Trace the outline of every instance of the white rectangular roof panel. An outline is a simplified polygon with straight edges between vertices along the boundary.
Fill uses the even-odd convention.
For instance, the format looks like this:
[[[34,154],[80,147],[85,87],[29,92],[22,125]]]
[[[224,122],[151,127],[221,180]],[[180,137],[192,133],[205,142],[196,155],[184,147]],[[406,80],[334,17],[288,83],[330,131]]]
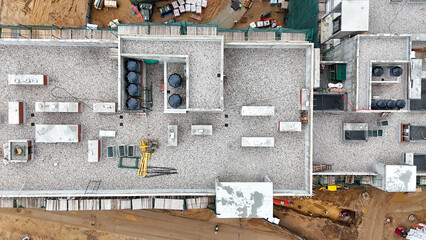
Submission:
[[[273,116],[274,114],[274,110],[275,110],[274,106],[242,106],[241,109],[241,116]]]
[[[98,103],[93,103],[93,112],[104,113],[116,112],[117,110],[117,104],[114,102],[102,102]]]
[[[216,182],[216,210],[218,218],[273,218],[273,182]]]
[[[81,103],[77,102],[35,102],[35,111],[38,112],[62,112],[60,113],[69,112],[76,113],[81,112]]]
[[[279,122],[278,125],[278,131],[283,132],[290,131],[294,131],[298,132],[302,131],[302,123],[300,122]]]
[[[177,146],[178,144],[178,126],[176,125],[168,125],[168,146]]]
[[[49,77],[45,75],[19,75],[9,74],[8,77],[8,84],[11,85],[39,85],[43,86],[44,85],[48,85],[49,79]]]
[[[416,192],[416,171],[417,167],[408,165],[385,165],[385,190],[388,192]]]
[[[25,106],[27,105],[23,102],[9,102],[8,105],[8,110],[9,124],[22,124],[26,122],[26,111]]]
[[[81,125],[36,125],[35,138],[35,142],[50,143],[73,143],[81,141]]]
[[[88,140],[88,162],[99,162],[101,159],[101,141],[99,140]]]
[[[192,125],[191,128],[191,135],[212,135],[212,125]]]
[[[274,137],[241,137],[241,147],[274,147]]]

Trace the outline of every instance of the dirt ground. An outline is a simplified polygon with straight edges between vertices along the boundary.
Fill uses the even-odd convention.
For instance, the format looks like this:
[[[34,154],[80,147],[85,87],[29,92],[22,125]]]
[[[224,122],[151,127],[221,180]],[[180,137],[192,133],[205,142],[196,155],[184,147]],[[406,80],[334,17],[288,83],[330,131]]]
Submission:
[[[29,236],[32,240],[43,239],[100,240],[148,239],[152,240],[167,239],[184,240],[201,239],[205,240],[214,239],[237,239],[252,240],[256,239],[275,240],[296,240],[293,236],[288,233],[268,224],[261,219],[240,221],[236,219],[217,219],[207,210],[196,213],[203,215],[207,214],[214,217],[206,220],[198,220],[173,216],[162,211],[90,211],[68,212],[47,212],[42,209],[0,209],[0,239],[5,240],[20,239],[25,236]],[[219,225],[218,235],[214,234],[215,225]]]
[[[15,25],[19,24],[28,25],[55,25],[59,27],[81,27],[85,25],[85,19],[87,11],[87,0],[0,0],[0,24]]]
[[[426,221],[426,192],[418,193],[387,193],[375,188],[368,188],[367,190],[359,188],[350,188],[348,191],[344,190],[337,192],[326,192],[316,189],[314,198],[282,198],[293,202],[293,206],[274,206],[274,214],[281,219],[280,225],[307,239],[346,239],[344,240],[384,239],[389,240],[398,238],[393,232],[396,226],[401,226],[407,229],[411,228],[413,224]],[[339,219],[339,214],[342,209],[347,209],[355,212],[355,217],[349,222],[344,222]],[[408,216],[413,213],[417,219],[415,222],[408,222]],[[366,200],[360,196],[365,192],[370,196]],[[392,219],[391,223],[384,222],[388,216]]]
[[[256,239],[297,239],[287,232],[260,219],[218,219],[211,210],[206,209],[185,211],[170,211],[160,210],[138,211],[90,211],[68,212],[47,212],[42,209],[0,209],[0,239],[17,239],[27,235],[35,239],[85,239],[89,240],[130,239],[245,239],[249,240]],[[388,240],[399,239],[393,232],[395,227],[401,226],[408,230],[415,224],[419,222],[426,222],[426,191],[419,193],[387,193],[374,188],[363,189],[359,188],[351,188],[337,192],[326,192],[315,189],[315,196],[311,198],[280,198],[292,201],[293,206],[274,206],[274,215],[282,220],[279,225],[306,239],[313,240],[329,240],[340,239],[347,240],[384,239]],[[338,214],[343,208],[356,212],[350,223],[339,220]],[[417,217],[413,223],[408,220],[409,214],[413,214]],[[213,229],[216,224],[220,226],[219,234],[215,235]],[[369,193],[367,199],[360,196],[365,192]],[[388,217],[392,220],[389,224],[385,221]]]
[[[85,26],[85,19],[87,11],[87,0],[0,0],[0,24],[13,25],[23,24],[24,25],[55,25],[59,27],[81,27]],[[141,22],[140,16],[131,15],[130,10],[132,5],[129,0],[116,0],[118,4],[118,8],[105,8],[98,10],[92,7],[91,23],[96,24],[101,27],[108,27],[109,22],[114,19],[118,19],[120,23],[136,23]],[[280,12],[277,5],[270,5],[268,1],[254,0],[253,5],[244,15],[242,19],[234,28],[239,28],[248,27],[249,23],[253,21],[257,21],[263,12],[271,11],[271,16],[279,21],[283,24],[284,13]],[[202,19],[201,23],[209,23],[225,8],[229,0],[209,0],[207,8],[204,9],[201,15]],[[172,15],[167,16],[162,19],[157,8],[175,0],[168,0],[155,3],[153,14],[153,22],[160,23],[169,20],[175,16]],[[174,18],[179,21],[201,22],[191,17],[191,13],[185,13],[178,17]]]

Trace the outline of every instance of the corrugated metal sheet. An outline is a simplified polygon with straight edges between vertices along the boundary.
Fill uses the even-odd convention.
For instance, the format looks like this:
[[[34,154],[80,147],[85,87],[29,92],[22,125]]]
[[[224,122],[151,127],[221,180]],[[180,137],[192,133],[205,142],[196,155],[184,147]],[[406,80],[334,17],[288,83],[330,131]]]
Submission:
[[[68,211],[78,211],[79,209],[79,200],[68,200]]]
[[[44,206],[45,206],[45,198],[16,198],[16,203],[18,207],[29,208],[40,208]]]
[[[185,200],[186,202],[186,208],[189,209],[199,209],[206,208],[208,205],[208,197],[201,197],[197,198],[190,198]]]
[[[146,209],[151,209],[153,208],[152,203],[152,198],[138,198],[136,199],[132,199],[132,208],[133,210]]]
[[[154,207],[156,209],[160,209],[177,210],[183,210],[184,199],[169,199],[155,198],[155,202]]]
[[[99,210],[99,199],[84,199],[79,201],[79,210]]]
[[[131,206],[132,208],[131,204],[131,200],[129,199],[121,199],[120,202],[120,209],[124,210],[127,209],[132,209]]]
[[[67,211],[68,209],[67,200],[65,199],[59,199],[58,202],[58,211]]]
[[[0,208],[13,208],[13,198],[1,198],[0,201]]]
[[[101,199],[101,210],[116,210],[120,209],[120,199]]]
[[[58,200],[54,200],[50,199],[46,201],[46,211],[57,211],[58,209]]]

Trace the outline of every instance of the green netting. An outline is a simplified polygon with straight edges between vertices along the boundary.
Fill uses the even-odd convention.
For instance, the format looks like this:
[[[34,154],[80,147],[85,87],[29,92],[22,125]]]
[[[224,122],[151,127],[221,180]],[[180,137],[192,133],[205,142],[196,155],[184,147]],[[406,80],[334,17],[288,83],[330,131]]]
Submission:
[[[316,48],[319,44],[318,39],[318,28],[319,0],[290,0],[288,8],[289,9],[289,13],[287,17],[286,26],[293,29],[312,29],[312,38]]]

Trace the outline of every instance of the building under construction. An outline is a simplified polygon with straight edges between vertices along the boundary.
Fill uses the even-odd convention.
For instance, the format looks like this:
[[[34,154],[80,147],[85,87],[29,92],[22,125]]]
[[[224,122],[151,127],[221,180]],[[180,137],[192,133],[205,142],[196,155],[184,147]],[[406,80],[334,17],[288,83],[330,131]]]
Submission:
[[[216,26],[178,23],[169,25],[149,24],[120,25],[115,29],[79,29],[38,26],[0,26],[0,75],[2,80],[0,112],[2,121],[0,139],[4,161],[0,168],[1,174],[0,191],[2,207],[44,207],[48,210],[166,209],[180,210],[213,206],[218,217],[272,217],[273,196],[311,196],[313,185],[372,186],[391,192],[411,192],[426,184],[426,121],[422,122],[426,109],[422,78],[426,79],[426,25],[421,17],[412,19],[406,31],[392,24],[385,27],[381,17],[393,10],[404,16],[416,16],[420,3],[401,4],[390,1],[343,0],[326,2],[325,11],[319,21],[321,50],[309,42],[308,31],[283,29],[230,31]],[[356,9],[361,21],[355,19],[349,9]]]

